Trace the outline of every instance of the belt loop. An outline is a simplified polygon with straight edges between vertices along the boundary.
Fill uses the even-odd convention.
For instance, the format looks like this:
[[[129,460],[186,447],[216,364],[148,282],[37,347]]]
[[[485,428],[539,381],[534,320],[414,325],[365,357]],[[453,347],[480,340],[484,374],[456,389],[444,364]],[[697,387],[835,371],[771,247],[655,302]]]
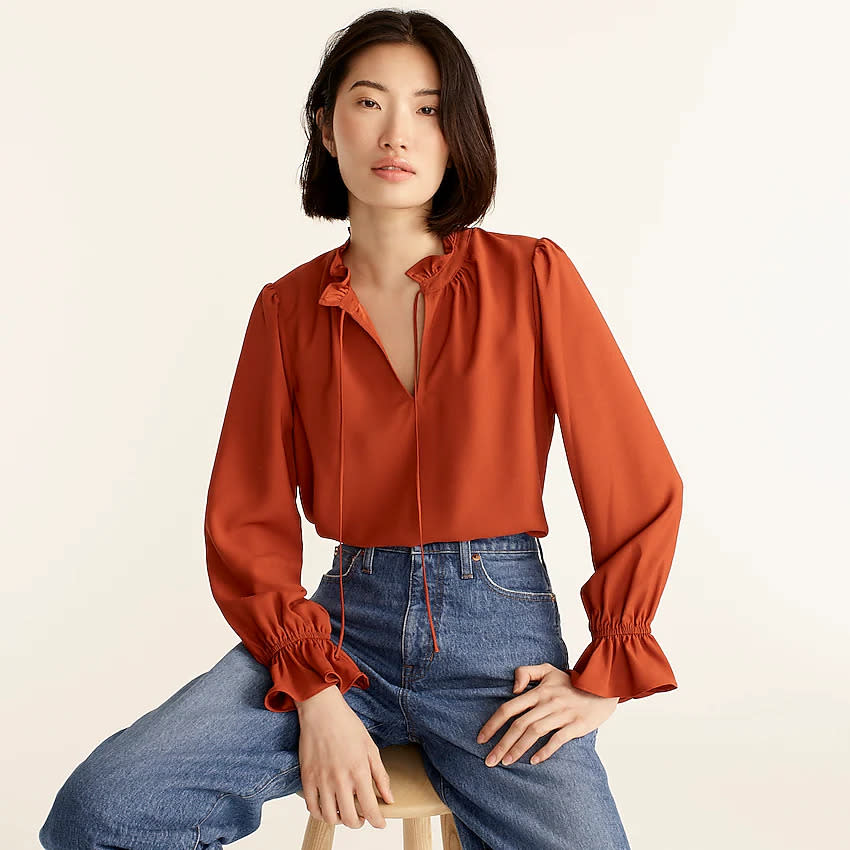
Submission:
[[[466,540],[458,541],[459,549],[460,572],[463,579],[473,578],[473,573],[471,553],[471,541]]]
[[[363,559],[362,572],[369,574],[373,574],[372,566],[375,549],[375,547],[366,547],[363,551]]]

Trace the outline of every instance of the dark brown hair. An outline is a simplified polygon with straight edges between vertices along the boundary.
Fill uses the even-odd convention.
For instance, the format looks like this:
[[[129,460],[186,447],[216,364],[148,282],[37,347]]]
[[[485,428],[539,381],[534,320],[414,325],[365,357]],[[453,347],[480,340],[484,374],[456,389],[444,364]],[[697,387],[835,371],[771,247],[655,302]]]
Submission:
[[[323,121],[331,128],[338,87],[348,72],[354,54],[365,47],[381,43],[400,43],[421,46],[429,51],[439,68],[441,96],[438,120],[448,146],[452,167],[446,169],[443,180],[433,197],[426,229],[441,236],[480,221],[493,201],[497,178],[495,149],[491,128],[476,70],[463,45],[445,24],[426,12],[384,8],[367,12],[332,35],[323,53],[320,70],[311,87],[301,119],[309,142],[300,173],[303,209],[307,216],[335,220],[348,219],[348,191],[339,171],[338,162],[325,148],[316,118],[317,110],[323,106]]]

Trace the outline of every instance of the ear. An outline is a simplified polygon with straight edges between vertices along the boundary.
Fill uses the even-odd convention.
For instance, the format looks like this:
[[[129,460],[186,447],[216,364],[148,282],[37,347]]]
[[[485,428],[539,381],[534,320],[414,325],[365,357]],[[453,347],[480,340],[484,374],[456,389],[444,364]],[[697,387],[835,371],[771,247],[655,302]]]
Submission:
[[[326,137],[325,129],[322,125],[322,120],[324,116],[324,107],[320,107],[316,112],[316,122],[320,130],[323,144],[330,154],[332,156],[336,156],[335,144],[332,135]]]

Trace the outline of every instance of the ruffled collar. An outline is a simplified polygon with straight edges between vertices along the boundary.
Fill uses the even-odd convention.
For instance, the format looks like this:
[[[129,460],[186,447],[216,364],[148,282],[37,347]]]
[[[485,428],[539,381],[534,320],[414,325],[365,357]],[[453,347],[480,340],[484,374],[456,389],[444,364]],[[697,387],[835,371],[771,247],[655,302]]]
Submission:
[[[444,253],[428,255],[420,259],[405,271],[406,275],[421,285],[423,290],[440,288],[450,282],[464,260],[473,228],[463,228],[451,232],[442,239]],[[343,260],[343,255],[350,245],[351,238],[349,226],[349,237],[344,243],[330,252],[324,278],[325,284],[321,289],[319,304],[330,306],[342,303],[351,293],[350,272]]]

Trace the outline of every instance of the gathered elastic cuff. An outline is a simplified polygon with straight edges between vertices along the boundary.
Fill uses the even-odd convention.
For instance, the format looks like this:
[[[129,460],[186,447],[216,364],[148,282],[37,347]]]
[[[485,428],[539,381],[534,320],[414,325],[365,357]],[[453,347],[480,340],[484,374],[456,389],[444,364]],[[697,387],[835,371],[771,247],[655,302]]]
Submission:
[[[343,694],[353,686],[365,689],[369,687],[369,680],[343,648],[336,658],[332,657],[337,647],[329,637],[309,637],[289,643],[274,655],[269,665],[269,669],[273,684],[265,696],[264,705],[269,711],[282,712],[297,710],[295,700],[303,701],[325,689],[329,685],[337,685]]]
[[[673,690],[678,686],[668,660],[653,636],[647,630],[633,633],[624,632],[595,636],[569,673],[574,687],[604,697],[619,697],[619,703],[635,698],[642,698],[655,693]]]

